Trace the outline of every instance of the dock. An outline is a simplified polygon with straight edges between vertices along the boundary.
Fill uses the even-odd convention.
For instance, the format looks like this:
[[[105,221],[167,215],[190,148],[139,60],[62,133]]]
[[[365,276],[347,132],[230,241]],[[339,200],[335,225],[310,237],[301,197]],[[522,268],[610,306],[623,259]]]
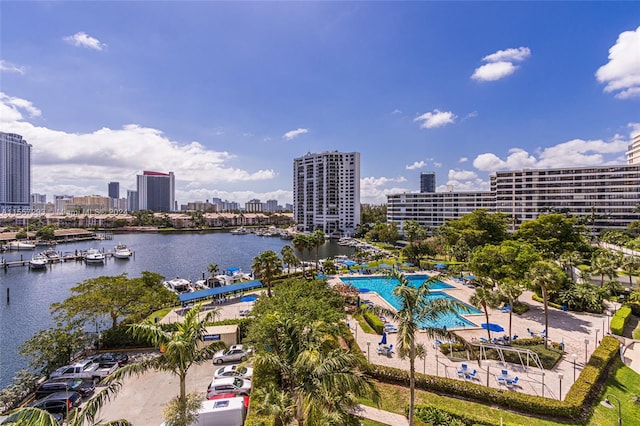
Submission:
[[[57,263],[75,261],[84,261],[86,253],[84,252],[77,251],[75,252],[66,252],[64,253],[60,252],[57,260],[53,261],[49,261],[48,266]],[[23,258],[22,255],[20,260],[16,260],[8,261],[4,258],[0,258],[0,268],[2,268],[6,271],[9,267],[19,267],[30,266],[31,255],[27,258]],[[107,251],[102,253],[105,255],[105,263],[108,258],[113,258],[115,253],[111,251]]]

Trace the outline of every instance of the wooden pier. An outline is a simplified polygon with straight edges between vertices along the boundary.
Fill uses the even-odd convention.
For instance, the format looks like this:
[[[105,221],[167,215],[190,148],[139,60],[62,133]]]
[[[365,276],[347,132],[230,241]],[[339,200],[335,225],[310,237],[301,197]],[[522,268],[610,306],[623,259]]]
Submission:
[[[76,252],[59,253],[59,257],[55,260],[49,260],[47,267],[49,267],[53,264],[58,263],[73,261],[85,261],[85,252],[76,251]],[[21,256],[21,260],[16,260],[8,261],[4,258],[0,258],[0,268],[2,268],[6,271],[9,267],[19,267],[30,266],[31,255],[26,259]],[[108,252],[102,252],[105,256],[104,264],[108,258],[113,258],[115,253],[110,251]]]

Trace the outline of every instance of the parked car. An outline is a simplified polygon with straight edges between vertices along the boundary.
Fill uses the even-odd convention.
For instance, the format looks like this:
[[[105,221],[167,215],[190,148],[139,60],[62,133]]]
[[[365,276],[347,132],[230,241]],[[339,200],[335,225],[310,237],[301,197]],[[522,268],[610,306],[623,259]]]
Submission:
[[[49,395],[28,405],[34,407],[42,409],[52,414],[59,414],[64,418],[69,410],[80,405],[82,398],[78,392],[69,392],[65,391],[61,392],[57,392]]]
[[[230,346],[229,349],[219,351],[214,354],[213,361],[214,364],[221,364],[225,362],[241,361],[245,361],[250,355],[249,351],[244,349],[242,345],[239,344]]]
[[[236,377],[227,377],[225,378],[213,379],[207,390],[207,397],[208,399],[218,394],[228,393],[244,395],[249,395],[251,391],[251,382],[252,381]]]
[[[78,392],[82,397],[84,399],[93,394],[95,390],[94,380],[87,379],[53,378],[46,381],[39,385],[35,392],[35,398],[39,399],[53,393],[67,391]]]
[[[215,369],[213,379],[225,377],[238,377],[251,380],[253,372],[253,368],[249,367],[241,366],[237,364],[233,364]]]
[[[54,378],[58,377],[63,378],[82,378],[91,379],[95,381],[99,381],[113,372],[118,369],[118,364],[101,364],[92,358],[90,358],[78,362],[74,364],[61,367],[50,374],[50,378]]]
[[[94,360],[101,364],[116,363],[119,365],[122,365],[128,363],[129,359],[128,355],[126,353],[118,352],[106,352],[98,355],[93,358]]]

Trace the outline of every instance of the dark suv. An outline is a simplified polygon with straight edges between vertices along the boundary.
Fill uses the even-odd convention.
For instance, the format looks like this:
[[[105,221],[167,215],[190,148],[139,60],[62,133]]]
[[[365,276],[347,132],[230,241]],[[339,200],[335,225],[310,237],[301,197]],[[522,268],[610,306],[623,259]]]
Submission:
[[[127,353],[115,352],[107,352],[97,355],[92,359],[102,365],[105,364],[113,364],[117,363],[118,365],[122,365],[128,363],[129,359]]]
[[[70,392],[65,391],[54,393],[32,403],[28,406],[39,408],[55,415],[56,414],[62,415],[63,419],[65,417],[69,410],[80,405],[82,398],[78,392]]]
[[[55,379],[50,379],[42,383],[35,391],[35,398],[39,399],[50,394],[58,392],[64,392],[68,391],[77,392],[85,399],[93,393],[95,389],[94,381],[86,379],[53,378]]]

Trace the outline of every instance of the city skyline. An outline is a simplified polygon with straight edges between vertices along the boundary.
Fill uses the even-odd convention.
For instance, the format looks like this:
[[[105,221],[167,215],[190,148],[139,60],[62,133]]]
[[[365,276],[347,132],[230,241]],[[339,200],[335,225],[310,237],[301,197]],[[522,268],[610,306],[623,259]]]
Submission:
[[[107,195],[107,182],[120,182],[122,194],[135,188],[136,176],[144,170],[174,171],[177,204],[216,198],[239,201],[278,199],[281,204],[292,203],[292,160],[313,151],[361,152],[361,202],[383,204],[388,194],[419,191],[420,172],[435,171],[438,191],[489,190],[489,173],[511,169],[624,164],[627,147],[640,125],[640,4],[631,2],[391,3],[273,3],[3,2],[0,104],[0,131],[20,134],[32,147],[32,193]]]

